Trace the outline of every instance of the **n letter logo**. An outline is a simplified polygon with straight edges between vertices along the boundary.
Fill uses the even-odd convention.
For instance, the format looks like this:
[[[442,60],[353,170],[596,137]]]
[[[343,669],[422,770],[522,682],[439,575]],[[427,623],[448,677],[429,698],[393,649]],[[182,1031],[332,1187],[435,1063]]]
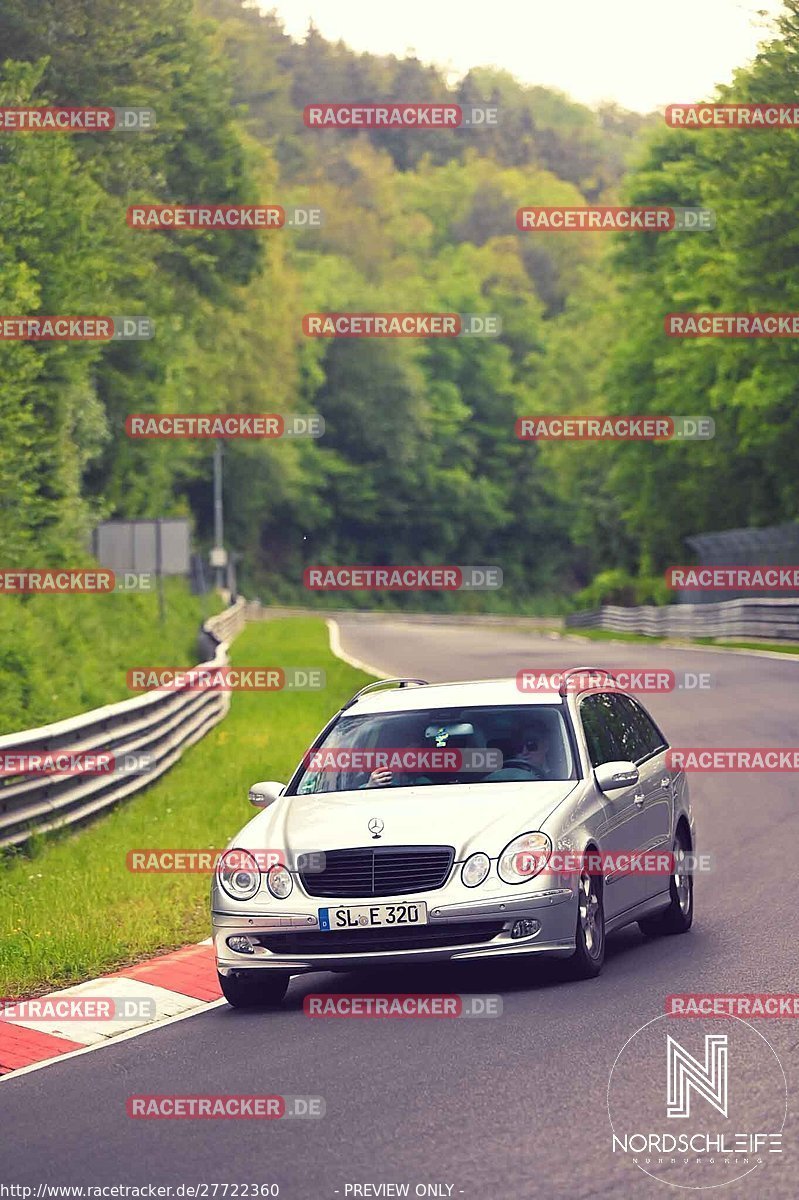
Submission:
[[[727,1118],[727,1035],[705,1035],[705,1063],[701,1063],[690,1054],[671,1036],[667,1034],[667,1118],[687,1118],[690,1114],[690,1093],[692,1088],[725,1118]]]

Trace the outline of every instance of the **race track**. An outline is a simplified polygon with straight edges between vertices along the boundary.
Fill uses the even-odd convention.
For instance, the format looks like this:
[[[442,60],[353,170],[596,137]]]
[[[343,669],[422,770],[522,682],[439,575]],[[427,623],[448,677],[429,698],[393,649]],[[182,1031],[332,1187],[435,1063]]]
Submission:
[[[695,928],[686,936],[647,942],[634,926],[610,938],[604,973],[591,983],[563,983],[554,967],[535,961],[343,976],[311,975],[294,979],[282,1013],[237,1013],[225,1006],[22,1076],[0,1085],[0,1178],[6,1183],[279,1183],[282,1200],[346,1200],[348,1184],[410,1183],[443,1185],[440,1196],[516,1198],[665,1197],[670,1193],[611,1150],[605,1097],[611,1065],[626,1039],[663,1009],[664,997],[671,992],[792,992],[797,986],[796,860],[799,843],[799,798],[795,774],[701,774],[691,778],[701,849],[712,852],[716,869],[697,878]],[[656,667],[711,674],[712,687],[642,697],[677,746],[799,745],[799,662],[706,650],[555,640],[499,626],[408,622],[352,616],[340,620],[341,647],[349,654],[391,674],[421,676],[433,681],[514,675],[521,668],[555,669],[584,664],[621,668]],[[309,1020],[302,1012],[302,997],[310,991],[500,992],[505,1013],[497,1020]],[[267,1093],[322,1096],[328,1113],[321,1121],[133,1121],[126,1116],[125,1101],[130,1094]],[[718,1192],[723,1197],[795,1197],[799,1189],[795,1105],[791,1105],[782,1157],[757,1174]],[[785,1067],[790,1096],[797,1095],[797,1022],[771,1019],[758,1023]],[[756,1087],[749,1096],[754,1127],[764,1100]]]

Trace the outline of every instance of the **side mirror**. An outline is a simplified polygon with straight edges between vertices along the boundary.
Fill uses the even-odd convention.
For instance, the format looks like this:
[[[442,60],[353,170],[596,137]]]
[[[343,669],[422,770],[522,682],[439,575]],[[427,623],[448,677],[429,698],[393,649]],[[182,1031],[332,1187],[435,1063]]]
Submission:
[[[273,781],[255,783],[250,787],[248,795],[250,803],[256,807],[261,808],[266,808],[278,799],[285,789],[285,785],[279,782]]]
[[[639,780],[639,770],[631,761],[618,760],[602,764],[595,769],[595,776],[597,784],[601,791],[608,792],[637,784]]]

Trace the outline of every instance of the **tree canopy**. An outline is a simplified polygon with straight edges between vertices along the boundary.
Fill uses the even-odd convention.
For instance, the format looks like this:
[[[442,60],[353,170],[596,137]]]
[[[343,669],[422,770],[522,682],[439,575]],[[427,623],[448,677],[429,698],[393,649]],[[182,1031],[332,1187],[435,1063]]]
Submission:
[[[455,85],[419,60],[357,53],[310,28],[303,42],[290,40],[276,16],[232,0],[0,0],[0,105],[144,106],[156,110],[156,129],[139,133],[0,133],[0,309],[5,314],[145,314],[156,322],[153,340],[135,342],[0,342],[0,558],[15,565],[76,561],[97,518],[190,514],[204,546],[211,536],[210,444],[202,441],[131,441],[123,427],[130,412],[319,412],[327,426],[320,440],[226,443],[227,538],[242,558],[245,586],[284,600],[302,595],[302,568],[311,563],[497,563],[505,573],[505,602],[564,599],[608,570],[638,583],[641,599],[653,594],[652,577],[685,554],[682,538],[704,530],[796,519],[795,463],[799,441],[795,341],[667,338],[662,321],[669,310],[764,311],[799,309],[799,241],[793,209],[799,131],[684,130],[608,105],[593,111],[550,89],[524,86],[504,72],[477,66]],[[516,417],[534,413],[709,414],[717,423],[714,440],[689,443],[524,443],[513,436]],[[520,205],[670,204],[711,207],[718,218],[713,232],[648,234],[518,232],[514,217]],[[495,129],[345,131],[306,128],[302,113],[306,103],[376,100],[496,104],[501,117]],[[324,214],[320,228],[248,232],[132,232],[124,220],[128,204],[201,202],[317,205]],[[438,311],[500,315],[501,336],[411,340],[307,338],[301,316],[310,311]],[[799,0],[787,0],[779,32],[716,99],[765,102],[795,94],[799,72]]]

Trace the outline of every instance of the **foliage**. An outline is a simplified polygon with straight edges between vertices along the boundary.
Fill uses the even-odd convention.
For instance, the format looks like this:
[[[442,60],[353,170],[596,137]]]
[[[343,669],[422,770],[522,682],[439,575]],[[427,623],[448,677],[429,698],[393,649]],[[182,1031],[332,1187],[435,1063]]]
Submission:
[[[203,441],[130,441],[123,430],[129,412],[319,412],[328,429],[320,441],[228,442],[225,446],[227,535],[248,590],[303,600],[302,568],[316,562],[499,564],[505,573],[502,607],[569,595],[603,571],[625,571],[639,589],[684,553],[683,538],[705,530],[799,518],[794,462],[799,448],[796,342],[666,339],[662,319],[669,310],[799,309],[799,241],[793,213],[799,132],[684,131],[608,105],[592,111],[549,89],[523,86],[504,72],[478,66],[455,85],[417,59],[364,55],[325,40],[312,25],[302,43],[287,38],[276,15],[227,0],[163,0],[0,0],[0,104],[137,105],[155,109],[158,127],[148,134],[0,134],[0,307],[4,313],[145,314],[155,319],[156,337],[143,343],[0,342],[0,561],[16,566],[78,561],[96,518],[191,514],[201,546],[211,539],[210,446]],[[718,214],[714,233],[646,235],[519,233],[513,220],[518,206],[620,201],[708,206]],[[519,443],[512,433],[516,417],[533,413],[709,414],[716,422],[715,440],[689,443]],[[321,228],[258,233],[132,232],[124,210],[136,201],[201,201],[312,204],[324,212]],[[495,312],[503,320],[501,337],[403,341],[314,339],[302,336],[302,313],[327,310]],[[343,100],[437,100],[498,105],[496,129],[331,131],[306,129],[301,112],[307,102]],[[718,98],[758,101],[794,94],[799,70],[799,0],[787,0],[780,32]],[[382,601],[448,605],[453,599],[400,596]]]

